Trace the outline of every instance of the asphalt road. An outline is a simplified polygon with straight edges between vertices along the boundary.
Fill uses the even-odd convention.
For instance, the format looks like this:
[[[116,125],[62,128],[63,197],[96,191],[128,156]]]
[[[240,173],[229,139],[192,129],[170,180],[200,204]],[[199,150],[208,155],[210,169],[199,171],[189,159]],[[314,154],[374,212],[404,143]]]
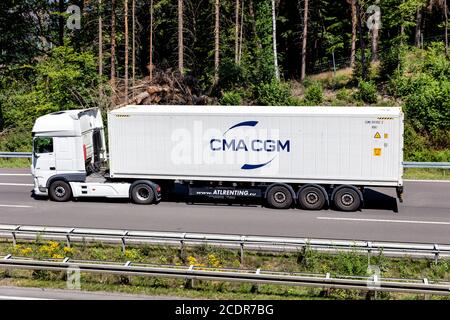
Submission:
[[[176,297],[164,296],[154,296],[136,295],[102,292],[91,292],[79,290],[48,289],[38,288],[12,287],[10,286],[0,286],[0,300],[158,300],[162,299],[167,300],[180,299]]]
[[[114,201],[101,199],[72,201],[65,203],[57,203],[46,200],[36,200],[31,197],[31,178],[26,169],[0,169],[0,224],[12,224],[81,227],[141,230],[196,232],[321,238],[413,242],[450,244],[450,182],[438,182],[406,181],[405,186],[405,202],[397,204],[394,190],[379,188],[365,190],[366,207],[359,212],[349,213],[327,210],[315,212],[296,209],[284,210],[275,210],[263,207],[259,204],[245,205],[233,205],[206,203],[200,204],[189,204],[181,202],[163,202],[157,205],[145,206],[134,205],[125,201]]]

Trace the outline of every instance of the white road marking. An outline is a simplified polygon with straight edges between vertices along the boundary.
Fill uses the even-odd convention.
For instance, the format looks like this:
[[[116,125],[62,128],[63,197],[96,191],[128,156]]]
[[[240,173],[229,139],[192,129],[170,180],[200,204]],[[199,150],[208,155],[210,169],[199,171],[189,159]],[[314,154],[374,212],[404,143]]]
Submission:
[[[432,221],[410,220],[399,220],[377,219],[371,219],[349,218],[343,218],[323,217],[317,217],[317,219],[322,220],[330,220],[349,221],[370,222],[379,222],[396,223],[400,223],[421,224],[427,224],[446,225],[450,225],[450,222],[436,221]]]
[[[19,208],[32,208],[32,206],[22,205],[12,205],[0,204],[0,207],[4,207]]]
[[[0,295],[0,300],[54,300],[52,299],[43,298],[33,297],[29,297],[11,296],[4,296]]]
[[[26,174],[12,173],[0,173],[0,176],[31,176],[31,173]]]
[[[34,186],[34,184],[18,183],[0,183],[0,186]]]

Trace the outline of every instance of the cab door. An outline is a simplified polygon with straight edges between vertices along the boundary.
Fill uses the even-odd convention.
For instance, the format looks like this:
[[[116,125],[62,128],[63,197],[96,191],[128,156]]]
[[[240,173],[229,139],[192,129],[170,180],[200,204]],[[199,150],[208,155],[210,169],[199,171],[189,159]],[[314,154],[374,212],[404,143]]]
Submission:
[[[37,180],[39,187],[45,187],[48,179],[53,175],[56,174],[56,159],[54,151],[54,142],[52,137],[35,137],[33,143],[33,175]]]

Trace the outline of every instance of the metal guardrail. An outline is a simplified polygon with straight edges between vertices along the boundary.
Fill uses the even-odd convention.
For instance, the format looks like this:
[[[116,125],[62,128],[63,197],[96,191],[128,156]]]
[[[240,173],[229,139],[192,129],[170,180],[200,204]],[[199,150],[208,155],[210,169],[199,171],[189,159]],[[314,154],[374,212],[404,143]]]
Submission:
[[[382,279],[375,276],[367,277],[332,276],[328,274],[308,274],[266,271],[261,269],[253,270],[211,268],[200,266],[173,266],[149,265],[128,261],[124,264],[110,262],[74,260],[67,258],[56,260],[35,260],[9,255],[0,257],[0,268],[9,269],[18,269],[60,271],[67,271],[76,269],[82,272],[109,274],[119,274],[125,276],[144,276],[199,280],[223,281],[228,282],[246,282],[260,284],[269,284],[310,287],[347,289],[371,291],[385,291],[424,294],[450,295],[450,282],[437,282],[426,279],[417,280],[409,279]]]
[[[138,231],[104,229],[53,227],[10,225],[0,225],[0,238],[12,239],[14,246],[19,239],[28,240],[46,240],[65,241],[69,247],[74,243],[101,242],[121,245],[124,252],[127,245],[162,245],[179,247],[182,251],[188,246],[212,246],[240,250],[241,260],[243,260],[245,250],[252,251],[281,252],[297,252],[301,250],[309,249],[327,253],[352,252],[370,255],[381,254],[388,256],[408,256],[414,258],[423,258],[434,259],[436,263],[441,259],[450,259],[450,245],[438,244],[403,243],[385,242],[340,240],[280,237],[249,236],[239,235],[213,234],[170,232]]]
[[[450,169],[450,162],[403,162],[404,169],[405,168],[431,168]],[[0,158],[30,158],[32,157],[32,153],[28,152],[0,152]]]
[[[30,158],[32,157],[32,153],[28,152],[0,152],[0,158]]]
[[[406,168],[431,168],[446,169],[450,169],[450,162],[403,162],[403,167]]]

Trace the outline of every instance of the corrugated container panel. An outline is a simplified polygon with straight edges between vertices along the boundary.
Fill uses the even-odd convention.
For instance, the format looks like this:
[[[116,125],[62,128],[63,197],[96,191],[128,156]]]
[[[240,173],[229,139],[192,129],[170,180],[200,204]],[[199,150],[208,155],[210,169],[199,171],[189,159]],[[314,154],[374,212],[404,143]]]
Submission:
[[[346,183],[366,185],[379,185],[394,186],[402,184],[402,170],[403,116],[399,108],[371,107],[251,107],[188,106],[129,106],[112,111],[108,116],[109,129],[110,167],[112,177],[163,179],[226,181],[284,182],[301,183],[307,182],[337,184]]]

